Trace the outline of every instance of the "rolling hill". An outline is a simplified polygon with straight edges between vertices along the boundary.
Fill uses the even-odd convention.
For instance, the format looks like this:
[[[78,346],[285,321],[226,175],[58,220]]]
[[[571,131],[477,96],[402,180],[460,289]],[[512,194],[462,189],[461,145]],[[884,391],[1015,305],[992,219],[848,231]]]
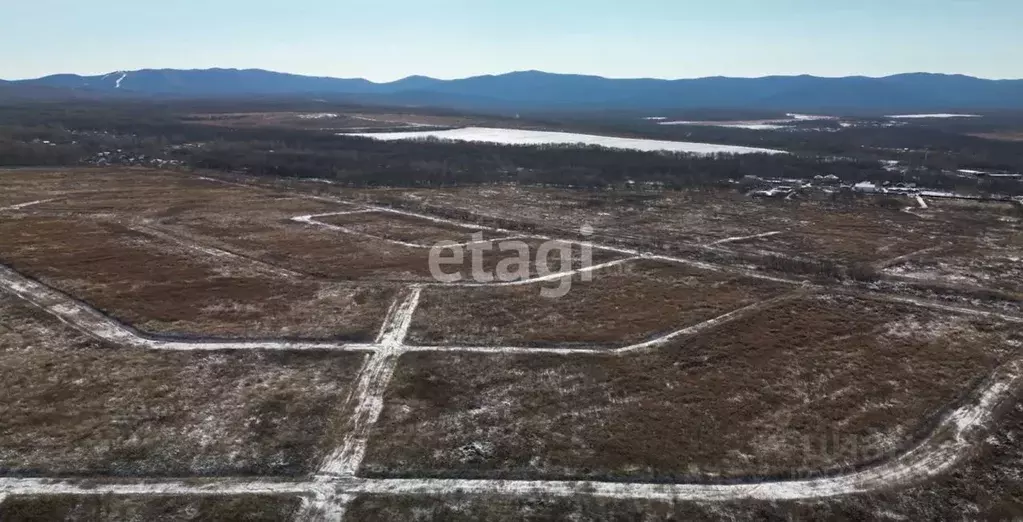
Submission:
[[[389,83],[376,83],[360,78],[353,79],[305,76],[254,69],[211,69],[199,70],[149,69],[134,71],[121,71],[95,76],[63,74],[5,83],[9,87],[49,88],[96,95],[195,98],[259,96],[334,96],[365,102],[412,105],[432,105],[480,109],[559,109],[570,110],[603,109],[638,110],[685,109],[712,107],[775,110],[968,110],[1023,109],[1023,80],[990,80],[958,75],[914,73],[877,78],[859,76],[832,78],[808,76],[775,76],[756,78],[715,77],[675,80],[649,79],[611,79],[602,77],[526,71],[449,80],[412,76]]]

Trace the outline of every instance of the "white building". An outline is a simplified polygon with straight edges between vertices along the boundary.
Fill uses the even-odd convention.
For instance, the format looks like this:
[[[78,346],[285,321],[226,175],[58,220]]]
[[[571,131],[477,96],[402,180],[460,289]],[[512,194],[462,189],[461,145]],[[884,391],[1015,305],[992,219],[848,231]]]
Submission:
[[[883,191],[873,183],[868,181],[864,181],[858,183],[853,186],[853,190],[857,192],[866,193],[874,193]]]

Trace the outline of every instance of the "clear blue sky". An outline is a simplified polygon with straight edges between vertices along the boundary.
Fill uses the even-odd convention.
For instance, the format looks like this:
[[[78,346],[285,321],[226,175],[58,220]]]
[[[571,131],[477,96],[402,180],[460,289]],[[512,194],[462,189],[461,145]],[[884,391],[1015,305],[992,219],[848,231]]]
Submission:
[[[390,80],[413,74],[450,78],[530,69],[620,77],[690,78],[715,75],[748,76],[804,73],[827,76],[860,74],[873,76],[916,71],[959,73],[992,78],[1023,78],[1023,0],[535,0],[3,0],[0,19],[0,78],[18,79],[60,72],[99,74],[121,69],[234,67],[260,68],[305,74]]]

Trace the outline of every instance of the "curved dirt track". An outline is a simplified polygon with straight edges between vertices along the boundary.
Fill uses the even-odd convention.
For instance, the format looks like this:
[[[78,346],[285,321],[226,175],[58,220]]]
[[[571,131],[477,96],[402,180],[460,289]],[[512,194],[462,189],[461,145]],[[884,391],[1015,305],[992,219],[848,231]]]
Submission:
[[[1017,360],[998,369],[976,393],[971,402],[948,413],[930,436],[906,453],[881,464],[851,473],[805,480],[783,480],[744,484],[669,484],[579,481],[527,481],[432,479],[370,479],[341,474],[305,482],[268,479],[251,480],[232,478],[200,480],[138,480],[107,484],[85,483],[81,481],[25,478],[0,478],[0,495],[49,494],[164,494],[195,495],[263,493],[268,494],[332,495],[382,494],[403,495],[438,495],[455,493],[520,495],[539,494],[561,496],[587,495],[625,499],[724,501],[746,499],[785,500],[823,498],[912,485],[947,471],[968,455],[991,421],[996,410],[1007,401],[1014,399],[1023,382],[1023,361]]]

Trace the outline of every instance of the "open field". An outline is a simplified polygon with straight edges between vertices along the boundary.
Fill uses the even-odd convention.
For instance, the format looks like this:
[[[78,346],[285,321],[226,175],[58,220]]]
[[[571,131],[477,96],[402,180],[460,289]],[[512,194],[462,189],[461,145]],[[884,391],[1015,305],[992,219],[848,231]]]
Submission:
[[[794,202],[757,200],[729,190],[596,192],[507,186],[437,189],[351,189],[324,183],[284,181],[253,185],[242,175],[212,177],[141,169],[0,170],[0,378],[8,385],[0,395],[0,518],[137,519],[305,519],[315,514],[352,519],[494,519],[681,518],[766,514],[874,513],[850,496],[831,504],[819,497],[857,493],[913,497],[916,484],[956,469],[1023,384],[1023,341],[1015,259],[1023,249],[1020,214],[1011,204],[936,201],[927,208],[906,208],[878,198]],[[532,282],[434,281],[429,270],[430,245],[438,241],[469,242],[477,229],[488,240],[518,236],[533,255],[548,237],[572,243],[572,289],[559,300],[540,296],[563,281],[558,274]],[[871,277],[820,277],[788,269],[785,262],[869,268]],[[1005,474],[1005,488],[974,505],[1001,510],[1015,487]],[[489,250],[476,268],[492,273],[512,252]],[[474,262],[470,253],[444,271],[467,275]],[[658,503],[670,498],[717,502],[713,504]],[[595,242],[589,264],[579,239]],[[534,259],[527,260],[529,277],[543,276]],[[785,504],[747,500],[809,499]],[[977,491],[959,482],[956,496]],[[998,448],[1010,435],[986,439]]]
[[[914,256],[887,268],[887,273],[912,281],[935,284],[955,285],[991,289],[1015,296],[1016,301],[1023,304],[1023,211],[1009,203],[997,203],[962,201],[934,201],[923,215],[932,219],[946,221],[949,226],[962,232],[963,236],[954,238],[940,248],[919,256]]]
[[[357,497],[350,505],[348,513],[352,520],[433,521],[497,521],[526,519],[537,521],[573,520],[606,521],[632,520],[647,522],[667,521],[768,520],[956,520],[966,518],[980,520],[1016,520],[1023,516],[1023,450],[1018,443],[1023,434],[1023,406],[1017,405],[1011,408],[979,449],[958,469],[948,474],[905,489],[887,490],[815,500],[768,501],[751,499],[725,502],[710,502],[608,499],[580,495],[573,497],[534,495],[525,496],[473,495],[426,496],[422,495],[366,495]]]
[[[320,222],[338,226],[362,234],[429,247],[441,241],[449,241],[457,243],[465,243],[478,240],[473,234],[479,234],[481,240],[491,240],[506,236],[491,231],[468,227],[461,227],[448,224],[432,222],[401,215],[375,212],[356,214],[329,215],[316,218]]]
[[[403,356],[372,439],[364,471],[373,475],[487,477],[677,481],[735,477],[790,475],[853,466],[896,451],[928,428],[931,419],[1021,346],[1021,338],[1011,326],[853,298],[821,296],[779,305],[656,351],[620,357],[508,356],[416,353]]]
[[[245,208],[251,211],[283,208],[288,214],[345,209],[344,205],[298,198],[270,190],[226,185],[195,176],[156,170],[135,168],[100,169],[94,168],[46,170],[39,169],[0,172],[5,191],[5,196],[20,201],[53,200],[25,209],[32,212],[58,212],[140,219],[145,218],[169,218],[181,215]]]
[[[361,287],[317,281],[295,281],[285,276],[256,272],[247,263],[230,260],[197,258],[177,246],[114,222],[75,219],[25,217],[0,221],[0,240],[4,245],[0,262],[91,303],[115,317],[148,332],[183,335],[200,334],[217,337],[281,337],[371,340],[379,326],[379,319],[390,304],[392,292],[383,288]]]
[[[7,522],[30,522],[44,520],[60,520],[70,522],[176,522],[181,520],[219,522],[228,520],[261,521],[271,522],[290,519],[298,512],[301,501],[298,497],[261,495],[215,496],[86,496],[60,495],[56,496],[17,496],[9,498],[0,505],[0,520]]]
[[[8,296],[0,296],[0,377],[6,385],[0,399],[0,468],[8,475],[52,475],[181,476],[259,474],[297,474],[308,472],[334,443],[338,427],[344,423],[343,406],[363,356],[356,354],[238,352],[231,353],[159,352],[102,345]]]
[[[958,284],[995,289],[1016,295],[1019,300],[1023,301],[1023,248],[1003,249],[986,247],[975,242],[970,242],[950,246],[943,250],[903,262],[888,269],[888,273],[910,279],[925,282],[942,282],[953,285]]]
[[[581,346],[631,344],[684,328],[793,289],[787,285],[662,262],[641,260],[596,271],[589,282],[580,281],[582,275],[574,275],[571,289],[565,296],[557,298],[543,297],[539,291],[540,286],[555,288],[561,281],[504,287],[452,288],[437,287],[426,290],[410,330],[410,343],[421,344],[575,345]]]
[[[174,227],[201,241],[219,245],[241,255],[314,277],[344,280],[363,280],[417,282],[433,281],[430,266],[430,249],[434,241],[472,242],[473,228],[454,227],[396,214],[359,213],[339,216],[312,216],[310,223],[290,221],[273,223],[215,219],[200,222],[179,222]],[[475,245],[481,254],[483,271],[491,273],[501,261],[516,255],[514,250],[501,250],[501,243],[492,240],[509,235],[487,230],[482,232],[485,243]],[[444,266],[444,273],[460,273],[466,280],[470,277],[473,264],[470,248],[465,248],[461,264]],[[592,260],[597,263],[623,257],[612,252],[600,250],[593,253]],[[572,244],[573,268],[581,268],[581,246]],[[536,252],[543,240],[524,237],[517,240],[527,244],[531,252]],[[560,257],[551,256],[548,268],[561,271]],[[527,267],[533,275],[537,273],[535,265],[530,262]],[[452,256],[451,250],[443,250],[445,258]]]
[[[482,189],[457,189],[381,192],[376,195],[378,199],[474,218],[484,223],[498,218],[521,223],[524,228],[550,233],[575,234],[584,223],[595,227],[597,239],[610,242],[624,241],[659,249],[677,250],[770,233],[777,234],[757,241],[727,243],[727,247],[751,254],[769,253],[850,263],[874,262],[896,257],[949,238],[954,231],[946,221],[923,219],[896,209],[885,209],[859,202],[798,201],[794,202],[752,199],[738,192],[714,189],[658,193],[610,193],[501,186]],[[484,204],[477,195],[482,193],[487,196]]]

